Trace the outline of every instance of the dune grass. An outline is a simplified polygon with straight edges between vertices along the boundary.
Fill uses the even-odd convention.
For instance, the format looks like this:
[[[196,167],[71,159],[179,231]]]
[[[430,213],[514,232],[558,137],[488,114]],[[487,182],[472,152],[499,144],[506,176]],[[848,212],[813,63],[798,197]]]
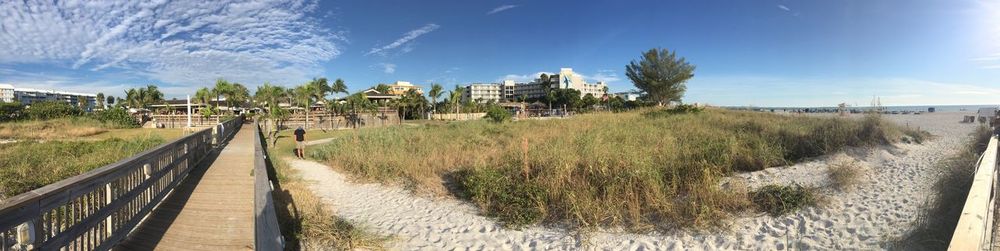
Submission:
[[[852,160],[840,160],[828,166],[827,173],[828,177],[830,178],[832,187],[841,190],[846,190],[850,189],[859,182],[860,177],[863,171],[857,162]]]
[[[71,141],[23,142],[0,144],[0,197],[8,197],[32,190],[91,170],[117,161],[128,157],[166,142],[162,137],[152,137],[141,137],[126,139],[114,138],[97,141]]]
[[[899,250],[943,250],[947,249],[958,222],[971,186],[977,162],[989,142],[992,133],[991,129],[981,125],[970,137],[966,147],[955,152],[952,156],[937,163],[936,167],[941,174],[940,178],[934,183],[933,192],[929,199],[924,211],[919,213],[916,223],[900,237],[890,241],[890,245]]]
[[[310,151],[308,155],[361,178],[390,183],[400,183],[417,191],[441,194],[450,192],[476,203],[484,213],[512,226],[540,223],[564,224],[573,227],[618,226],[637,231],[692,226],[717,226],[732,213],[754,208],[749,193],[723,189],[718,186],[720,178],[737,171],[751,171],[793,163],[853,146],[861,147],[888,144],[898,141],[904,134],[900,128],[873,115],[860,119],[825,118],[710,109],[697,113],[679,113],[650,110],[614,114],[608,113],[587,114],[560,120],[532,120],[501,124],[475,121],[406,128],[402,127],[376,128],[357,131]]]
[[[276,204],[278,208],[279,222],[287,243],[286,250],[321,250],[325,249],[346,250],[378,250],[383,249],[383,243],[389,238],[366,231],[335,215],[329,210],[329,206],[337,206],[324,204],[321,199],[311,192],[308,183],[301,178],[297,172],[282,159],[295,156],[291,153],[294,148],[292,130],[283,130],[278,135],[277,145],[268,149],[280,186],[281,191],[275,191]],[[331,130],[324,132],[320,130],[309,130],[306,135],[308,140],[315,140],[333,137],[346,133],[345,131]]]
[[[47,120],[36,120],[0,123],[0,140],[16,140],[20,141],[41,140],[99,140],[113,138],[128,138],[148,136],[159,136],[167,140],[175,139],[184,135],[182,129],[122,128],[112,123],[105,123],[89,117],[70,117]]]

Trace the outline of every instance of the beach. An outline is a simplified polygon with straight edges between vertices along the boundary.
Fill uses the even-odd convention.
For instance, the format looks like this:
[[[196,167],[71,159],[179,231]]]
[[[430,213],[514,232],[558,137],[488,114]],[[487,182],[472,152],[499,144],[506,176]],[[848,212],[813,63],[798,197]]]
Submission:
[[[935,136],[921,144],[903,143],[868,150],[854,149],[805,161],[794,165],[736,174],[723,180],[722,187],[741,184],[754,188],[772,184],[799,184],[805,186],[828,187],[827,169],[829,164],[842,161],[856,161],[863,171],[859,183],[846,190],[822,188],[823,200],[821,204],[778,217],[750,212],[733,217],[727,230],[678,230],[666,233],[650,233],[636,234],[610,229],[575,232],[548,226],[533,226],[516,229],[503,228],[490,218],[481,215],[472,204],[450,197],[416,195],[404,188],[373,183],[357,182],[325,165],[308,160],[286,159],[311,185],[312,190],[341,217],[372,232],[393,237],[386,248],[398,250],[485,249],[516,250],[558,250],[581,249],[622,250],[717,250],[750,249],[767,250],[886,249],[889,241],[899,236],[912,225],[926,205],[933,183],[940,175],[933,165],[961,148],[978,124],[961,124],[962,116],[972,112],[939,112],[916,115],[882,115],[889,120],[904,126],[917,127]],[[790,116],[836,116],[831,114],[789,115]]]

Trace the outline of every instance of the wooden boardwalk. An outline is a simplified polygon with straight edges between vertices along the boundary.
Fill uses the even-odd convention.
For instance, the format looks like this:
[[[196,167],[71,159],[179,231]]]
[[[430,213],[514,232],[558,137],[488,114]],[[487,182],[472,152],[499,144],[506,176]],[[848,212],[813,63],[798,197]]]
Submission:
[[[132,234],[115,249],[123,250],[252,250],[254,243],[254,179],[252,175],[254,164],[254,134],[253,125],[244,125],[222,150],[207,157],[170,196],[166,198]]]

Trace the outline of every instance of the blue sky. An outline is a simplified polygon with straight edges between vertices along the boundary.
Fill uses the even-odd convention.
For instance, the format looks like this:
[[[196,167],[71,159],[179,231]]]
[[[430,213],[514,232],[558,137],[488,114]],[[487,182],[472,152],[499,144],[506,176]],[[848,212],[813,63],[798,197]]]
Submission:
[[[354,92],[381,82],[402,80],[425,86],[433,82],[450,86],[475,82],[493,82],[504,79],[529,80],[540,72],[553,72],[568,66],[592,81],[607,81],[614,92],[634,89],[624,73],[624,65],[652,47],[670,48],[697,66],[695,77],[689,81],[685,101],[725,105],[792,106],[830,106],[842,102],[865,106],[875,95],[888,105],[1000,103],[1000,2],[970,0],[940,1],[570,1],[275,1],[244,3],[225,1],[90,2],[24,3],[13,1],[0,2],[0,82],[19,86],[121,95],[123,89],[154,82],[170,97],[182,96],[221,77],[253,87],[265,82],[293,86],[314,77],[343,78]]]

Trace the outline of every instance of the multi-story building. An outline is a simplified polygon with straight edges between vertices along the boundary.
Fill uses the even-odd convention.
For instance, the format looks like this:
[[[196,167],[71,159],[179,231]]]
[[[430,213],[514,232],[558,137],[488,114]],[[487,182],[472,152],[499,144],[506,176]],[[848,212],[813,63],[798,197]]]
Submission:
[[[76,106],[88,111],[96,107],[96,95],[94,94],[68,92],[51,90],[43,90],[24,88],[14,88],[13,100],[19,101],[22,105],[30,105],[36,102],[48,101],[65,102],[73,106]],[[84,103],[81,104],[81,98]],[[0,89],[4,89],[1,86]]]
[[[469,101],[481,103],[491,102],[489,101],[498,102],[504,99],[504,86],[500,84],[494,84],[474,83],[466,86],[462,96],[463,101]]]
[[[414,88],[418,93],[422,95],[423,91],[421,87],[413,85],[409,82],[403,81],[397,81],[393,84],[388,84],[389,90],[387,94],[396,95],[398,96],[403,95],[408,91]]]
[[[15,98],[15,93],[14,86],[7,84],[0,84],[0,101],[5,102],[13,102]]]
[[[579,75],[574,73],[571,68],[562,68],[559,73],[550,76],[548,82],[542,82],[540,78],[528,83],[516,83],[511,80],[505,80],[501,83],[487,84],[482,84],[478,83],[467,86],[463,98],[467,97],[474,101],[477,100],[484,102],[491,100],[506,101],[512,101],[522,99],[540,99],[546,97],[546,90],[565,89],[573,89],[581,92],[581,97],[585,96],[589,94],[599,98],[605,95],[607,86],[604,82],[588,83]]]

